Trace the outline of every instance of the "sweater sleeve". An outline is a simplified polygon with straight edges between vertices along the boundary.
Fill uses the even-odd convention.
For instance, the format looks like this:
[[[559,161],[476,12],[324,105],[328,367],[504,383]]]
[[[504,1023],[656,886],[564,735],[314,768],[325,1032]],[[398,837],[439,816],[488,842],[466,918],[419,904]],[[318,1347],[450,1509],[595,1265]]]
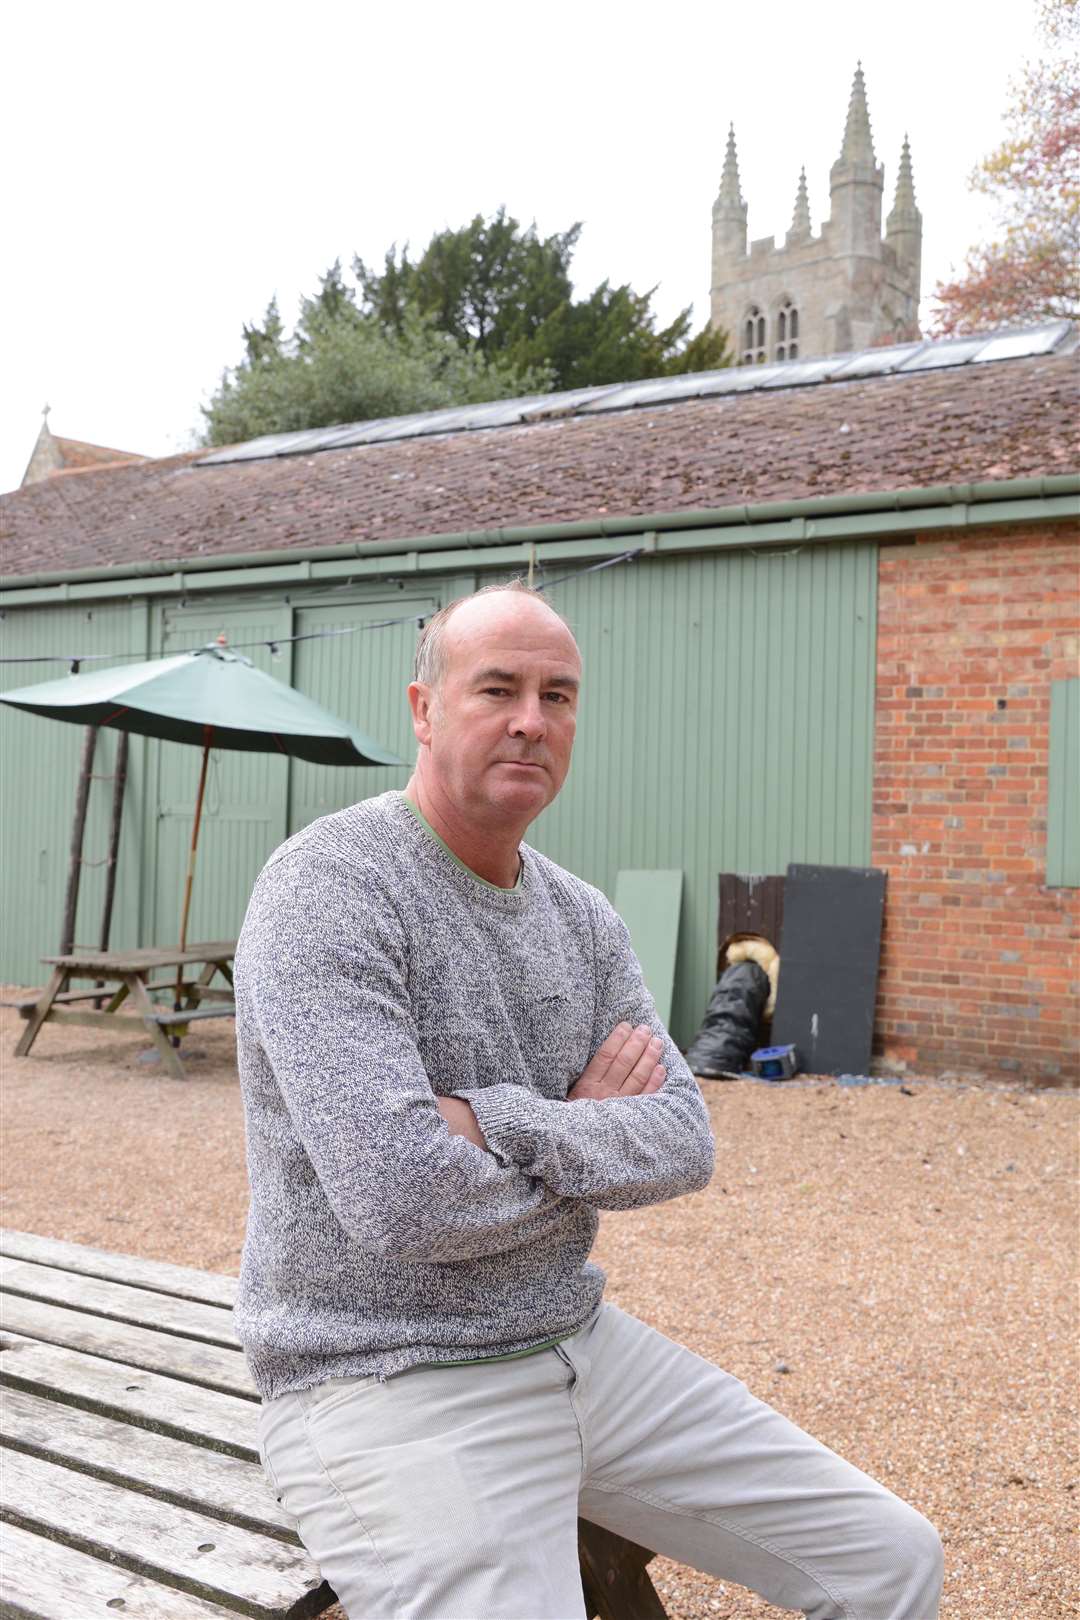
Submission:
[[[324,857],[285,856],[263,871],[250,903],[236,957],[238,1040],[260,1046],[291,1122],[336,1219],[363,1250],[406,1261],[450,1262],[498,1253],[543,1236],[558,1225],[560,1196],[529,1174],[448,1131],[418,1051],[407,981],[407,952],[399,919],[374,874]]]
[[[622,920],[604,898],[596,893],[594,924],[597,958],[597,1002],[592,1041],[595,1052],[619,1022],[649,1025],[662,1040],[667,1077],[661,1090],[650,1095],[567,1102],[540,1098],[520,1086],[503,1083],[459,1094],[471,1105],[489,1147],[503,1163],[517,1167],[558,1195],[581,1199],[600,1209],[634,1208],[661,1202],[705,1187],[714,1169],[714,1144],[707,1113],[698,1085],[656,1012]]]

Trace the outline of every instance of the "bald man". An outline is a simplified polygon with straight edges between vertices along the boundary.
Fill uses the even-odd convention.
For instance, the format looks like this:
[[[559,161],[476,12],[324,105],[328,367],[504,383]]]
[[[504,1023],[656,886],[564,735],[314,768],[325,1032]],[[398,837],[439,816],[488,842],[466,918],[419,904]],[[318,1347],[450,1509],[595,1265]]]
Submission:
[[[577,1515],[820,1620],[933,1620],[941,1583],[940,1541],[926,1519],[752,1397],[740,1382],[603,1301],[603,1274],[589,1259],[600,1211],[641,1207],[702,1189],[713,1171],[713,1139],[698,1087],[656,1014],[623,925],[603,895],[522,842],[528,826],[559,792],[571,763],[582,663],[571,631],[538,593],[516,585],[490,588],[440,611],[423,632],[408,696],[419,753],[409,785],[315,822],[276,851],[257,881],[236,955],[237,1034],[252,1193],[235,1322],[261,1395],[260,1452],[269,1481],[352,1620],[581,1620],[585,1613],[577,1556]],[[714,1294],[730,1285],[719,1232]]]

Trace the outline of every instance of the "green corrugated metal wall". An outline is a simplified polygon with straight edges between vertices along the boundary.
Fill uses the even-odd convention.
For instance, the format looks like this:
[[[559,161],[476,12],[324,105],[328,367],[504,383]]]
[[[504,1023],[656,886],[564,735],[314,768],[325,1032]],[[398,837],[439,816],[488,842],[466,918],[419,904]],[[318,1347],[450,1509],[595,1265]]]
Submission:
[[[42,983],[41,955],[58,951],[78,766],[83,736],[82,727],[48,721],[0,706],[0,979],[8,983]],[[83,607],[42,607],[6,612],[0,631],[0,651],[11,657],[63,653],[129,652],[138,657],[149,656],[149,611],[145,603],[122,601]],[[147,868],[142,837],[146,787],[145,740],[131,738],[125,801],[126,835],[121,841],[112,941],[119,945],[139,942],[142,875]],[[84,870],[76,935],[79,945],[97,946],[105,868],[91,865]],[[96,782],[90,796],[84,848],[88,861],[106,857],[112,783]],[[0,686],[9,689],[60,677],[67,672],[63,664],[0,665]],[[93,769],[104,776],[113,768],[117,737],[100,731]]]
[[[686,873],[673,1031],[685,1044],[698,1021],[714,968],[717,873],[781,873],[791,859],[866,865],[869,861],[876,603],[876,546],[853,542],[805,549],[793,554],[737,552],[644,559],[568,582],[551,595],[579,637],[586,667],[574,767],[563,793],[529,835],[536,845],[610,894],[620,867],[679,867]],[[234,644],[430,611],[494,575],[414,578],[399,589],[383,585],[255,600],[235,595],[190,607],[134,602],[95,608],[9,610],[3,627],[3,651],[174,651],[225,633]],[[40,954],[55,948],[59,928],[80,730],[0,708],[6,764],[0,781],[5,915],[0,974],[7,982],[38,983]],[[357,797],[405,784],[406,770],[343,771],[222,750],[212,766],[190,937],[228,937],[237,931],[250,885],[264,857],[288,832]],[[113,944],[174,938],[197,775],[197,750],[134,740]],[[267,648],[251,652],[257,663],[339,712],[409,759],[415,750],[404,697],[416,632],[404,626],[294,644],[273,661]],[[96,784],[86,853],[103,853],[109,787]],[[79,940],[94,942],[101,886],[89,873],[80,910]],[[4,685],[25,684],[53,673],[44,666],[22,666]]]
[[[672,1030],[685,1045],[700,1018],[715,968],[718,873],[782,873],[790,860],[869,864],[876,603],[876,547],[861,544],[804,550],[796,555],[740,553],[666,559],[608,571],[562,589],[556,598],[579,638],[585,664],[583,705],[568,786],[529,835],[539,847],[611,895],[619,868],[680,868],[686,873]]]

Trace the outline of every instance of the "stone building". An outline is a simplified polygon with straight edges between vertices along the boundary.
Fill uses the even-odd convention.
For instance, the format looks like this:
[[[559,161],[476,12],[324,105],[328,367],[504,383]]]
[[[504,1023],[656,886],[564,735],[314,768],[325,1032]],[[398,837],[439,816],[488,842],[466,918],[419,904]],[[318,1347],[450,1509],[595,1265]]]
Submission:
[[[861,64],[855,73],[840,156],[830,171],[831,212],[815,237],[811,224],[804,168],[800,176],[792,222],[781,247],[772,236],[747,243],[747,205],[741,194],[734,131],[730,130],[720,190],[713,208],[711,323],[729,332],[738,365],[822,356],[918,338],[922,220],[915,199],[909,143],[904,137],[892,210],[881,233],[884,169],[876,161]]]
[[[49,409],[47,405],[42,412],[43,422],[21,482],[21,488],[34,484],[59,473],[91,467],[142,460],[146,458],[134,453],[56,436],[52,433],[48,423]]]

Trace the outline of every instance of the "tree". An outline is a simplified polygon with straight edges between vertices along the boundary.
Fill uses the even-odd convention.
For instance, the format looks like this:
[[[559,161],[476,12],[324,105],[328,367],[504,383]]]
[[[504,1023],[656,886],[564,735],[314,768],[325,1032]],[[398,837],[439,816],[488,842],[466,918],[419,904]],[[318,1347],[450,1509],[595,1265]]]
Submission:
[[[649,293],[603,281],[589,296],[575,301],[569,269],[581,226],[544,238],[500,209],[489,221],[478,215],[464,228],[436,233],[418,260],[392,245],[379,272],[354,259],[355,287],[346,280],[339,259],[320,277],[317,293],[303,300],[293,336],[286,336],[275,297],[261,323],[243,326],[244,358],[225,373],[204,412],[206,443],[220,445],[269,434],[584,386],[711,369],[732,363],[725,335],[708,327],[691,337],[689,307],[659,330]]]
[[[462,229],[437,233],[416,262],[392,246],[379,273],[357,259],[354,264],[365,310],[399,329],[407,308],[415,307],[460,344],[474,344],[488,359],[496,355],[520,368],[551,366],[556,389],[632,380],[731,364],[725,336],[707,326],[690,339],[691,308],[684,309],[669,326],[657,330],[651,301],[656,289],[639,295],[628,284],[613,288],[606,280],[585,298],[575,302],[569,267],[582,229],[579,223],[542,240],[533,225],[524,230],[502,207],[489,221],[478,215]]]
[[[388,251],[381,276],[356,259],[353,267],[363,293],[364,307],[399,330],[407,308],[413,305],[461,345],[475,344],[486,357],[498,353],[508,356],[529,343],[544,322],[573,296],[568,267],[582,227],[573,224],[568,231],[541,240],[533,226],[526,230],[501,207],[489,222],[479,215],[463,228],[436,233],[417,262],[410,262],[407,247],[398,258],[395,246]]]
[[[1001,237],[969,252],[963,275],[951,282],[937,284],[936,334],[950,335],[1002,325],[1080,316],[1080,55],[1080,0],[1041,0],[1039,21],[1045,54],[1027,67],[1012,88],[1012,102],[1006,113],[1007,139],[975,169],[968,184],[997,202]]]
[[[236,443],[270,433],[286,432],[504,398],[547,389],[551,380],[548,371],[515,369],[497,357],[489,362],[473,347],[463,347],[414,311],[406,312],[400,333],[361,313],[351,301],[332,314],[336,293],[327,301],[305,300],[295,337],[274,347],[274,324],[268,320],[262,329],[245,327],[246,358],[233,370],[225,372],[208,406],[204,406],[204,442],[212,446]]]
[[[279,358],[283,354],[284,331],[275,294],[265,311],[263,327],[243,325],[242,332],[248,363],[254,366]]]

